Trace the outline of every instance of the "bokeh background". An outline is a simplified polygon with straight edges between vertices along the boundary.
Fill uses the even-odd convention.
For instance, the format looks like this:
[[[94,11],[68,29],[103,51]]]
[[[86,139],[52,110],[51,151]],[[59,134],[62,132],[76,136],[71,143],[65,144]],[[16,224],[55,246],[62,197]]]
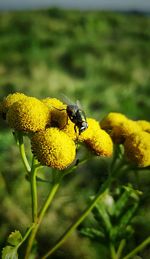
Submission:
[[[24,5],[18,1],[6,1],[0,1],[0,96],[1,100],[10,93],[18,91],[38,98],[53,97],[59,97],[64,94],[74,101],[79,99],[88,117],[93,117],[99,121],[109,112],[121,112],[133,119],[142,119],[149,120],[150,104],[149,100],[150,90],[150,21],[148,1],[132,1],[136,4],[127,3],[121,6],[117,1],[109,1],[105,1],[105,6],[103,1],[76,1],[76,4],[71,1],[55,1],[49,1],[41,6],[41,1],[25,1]],[[30,224],[31,216],[30,186],[26,180],[23,166],[19,158],[19,153],[12,135],[5,122],[1,119],[0,124],[0,221],[0,247],[3,247],[10,232],[17,229],[24,233],[26,226]],[[80,167],[74,174],[67,177],[58,193],[51,209],[48,213],[43,223],[38,236],[40,255],[54,244],[57,239],[82,210],[85,206],[88,196],[94,194],[105,177],[105,173],[107,160],[101,159],[95,159]],[[120,180],[123,185],[130,182],[144,193],[141,206],[135,221],[135,233],[131,243],[131,248],[150,234],[150,213],[149,194],[150,174],[145,170],[137,175],[131,172]],[[90,259],[107,258],[107,250],[105,246],[90,241],[82,236],[76,231],[53,256],[53,258],[71,258],[78,259],[83,258]],[[45,184],[37,184],[40,195],[40,203],[46,197],[49,186]],[[145,248],[141,254],[142,258],[146,259],[150,258],[149,248]],[[50,173],[50,169],[45,168],[43,174],[48,180]]]

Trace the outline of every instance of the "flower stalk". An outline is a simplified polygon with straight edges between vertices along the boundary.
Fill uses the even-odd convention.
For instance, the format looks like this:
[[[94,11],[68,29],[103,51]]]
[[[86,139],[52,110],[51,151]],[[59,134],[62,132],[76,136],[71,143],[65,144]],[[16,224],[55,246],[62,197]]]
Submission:
[[[128,259],[133,258],[134,254],[135,255],[140,251],[146,246],[149,244],[150,244],[150,236],[147,238],[139,245],[128,254],[121,259]]]
[[[38,169],[37,162],[37,161],[33,156],[32,165],[30,176],[31,193],[32,201],[32,218],[33,222],[36,222],[37,218],[38,208],[37,191],[36,180],[36,174]]]
[[[28,160],[26,156],[24,144],[23,138],[23,134],[19,132],[15,132],[15,135],[18,141],[20,154],[21,156],[22,161],[28,175],[30,173],[31,169],[30,165],[29,164]]]
[[[94,207],[97,202],[105,196],[106,192],[108,192],[108,188],[110,184],[112,179],[113,179],[110,175],[103,185],[100,189],[99,191],[95,197],[89,205],[83,212],[79,217],[65,232],[60,238],[51,250],[44,255],[41,259],[45,259],[47,258],[55,252],[66,240],[72,233],[80,224],[87,216],[91,211]]]
[[[28,259],[31,251],[36,234],[39,228],[44,216],[52,201],[59,187],[61,182],[61,177],[59,180],[55,181],[51,189],[43,206],[40,211],[38,217],[37,215],[36,220],[34,226],[34,227],[29,238],[29,239],[26,252],[25,257],[25,259]]]

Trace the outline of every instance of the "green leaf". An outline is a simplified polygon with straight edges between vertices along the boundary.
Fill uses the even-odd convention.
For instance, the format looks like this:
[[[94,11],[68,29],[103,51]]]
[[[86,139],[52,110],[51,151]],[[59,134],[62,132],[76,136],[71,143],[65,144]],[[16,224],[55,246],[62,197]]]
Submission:
[[[126,237],[128,233],[128,237],[132,235],[133,233],[133,231],[132,226],[128,225],[130,224],[136,210],[137,210],[138,206],[138,205],[136,202],[132,207],[128,209],[128,210],[120,219],[120,220],[117,225],[112,228],[110,234],[110,238],[113,242],[117,239],[119,240]]]
[[[114,207],[114,211],[113,213],[116,218],[120,217],[122,213],[124,213],[127,209],[129,204],[134,203],[132,204],[140,202],[139,201],[139,197],[141,194],[141,192],[137,190],[133,189],[131,185],[127,185],[129,186],[123,186],[124,191],[119,198],[118,201],[117,200]]]
[[[118,200],[115,204],[114,209],[114,213],[112,213],[116,216],[114,217],[119,217],[126,207],[128,202],[129,202],[130,198],[131,190],[126,189],[123,193],[119,198]]]
[[[101,231],[94,228],[84,228],[80,230],[80,233],[83,235],[88,237],[92,239],[99,238],[104,238],[105,237],[103,232],[101,232]]]
[[[127,226],[127,224],[129,224],[131,220],[134,215],[136,210],[137,210],[138,206],[138,205],[136,202],[132,207],[128,209],[128,211],[124,214],[120,220],[119,227],[123,228]]]
[[[104,227],[107,231],[108,233],[112,227],[109,215],[106,210],[105,206],[102,204],[100,205],[102,206],[100,206],[96,204],[96,205],[92,211],[92,212],[94,216],[94,217],[99,224],[101,225],[101,223],[102,223]]]
[[[18,255],[16,247],[8,246],[7,246],[3,248],[2,253],[2,259],[18,259]]]
[[[22,240],[22,236],[20,232],[16,230],[10,234],[7,240],[7,242],[13,246],[17,246]]]

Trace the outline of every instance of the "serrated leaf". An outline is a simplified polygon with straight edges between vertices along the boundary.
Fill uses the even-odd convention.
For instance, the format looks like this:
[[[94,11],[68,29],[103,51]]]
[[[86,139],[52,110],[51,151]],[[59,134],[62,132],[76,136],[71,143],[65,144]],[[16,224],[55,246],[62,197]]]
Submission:
[[[16,247],[8,246],[7,246],[3,248],[2,253],[2,259],[18,259],[18,255]]]
[[[127,225],[131,220],[134,215],[134,214],[138,207],[138,204],[136,203],[130,208],[127,209],[129,210],[125,213],[124,214],[120,220],[119,226],[123,228],[127,226]]]
[[[133,234],[133,231],[132,226],[128,225],[131,221],[133,216],[134,216],[134,214],[137,209],[138,205],[136,204],[135,204],[130,208],[129,208],[127,212],[121,217],[119,222],[117,222],[117,225],[112,228],[110,233],[110,237],[112,241],[115,241],[117,239],[119,240],[128,236]]]
[[[7,242],[13,246],[17,246],[21,241],[22,240],[22,236],[20,232],[16,230],[10,234],[7,240]]]
[[[96,238],[104,238],[105,237],[103,232],[101,232],[101,231],[94,228],[84,228],[80,230],[80,233],[83,235],[93,239]]]
[[[109,215],[106,210],[105,206],[102,204],[100,205],[102,206],[100,206],[96,204],[96,205],[93,210],[92,212],[94,216],[94,217],[99,224],[101,225],[101,223],[102,223],[106,230],[109,231],[111,228],[112,227]]]
[[[118,217],[122,214],[126,207],[128,202],[129,202],[130,198],[131,190],[127,189],[121,194],[121,195],[118,200],[118,202],[117,200],[114,207],[114,211],[113,213],[115,217]]]

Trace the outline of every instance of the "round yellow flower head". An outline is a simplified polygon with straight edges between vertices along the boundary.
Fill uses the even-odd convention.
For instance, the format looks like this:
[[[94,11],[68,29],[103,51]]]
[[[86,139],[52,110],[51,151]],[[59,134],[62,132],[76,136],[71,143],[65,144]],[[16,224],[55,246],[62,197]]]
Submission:
[[[108,157],[112,156],[113,150],[113,144],[111,139],[108,133],[101,129],[100,129],[96,131],[95,132],[90,138],[88,138],[84,141],[87,145],[96,155],[101,156]]]
[[[125,139],[130,135],[137,132],[141,131],[141,127],[138,125],[136,121],[131,120],[127,119],[127,120],[123,122],[118,125],[114,126],[111,132],[110,131],[110,136],[111,136],[114,142],[115,143],[120,144],[124,143]]]
[[[150,122],[145,120],[138,120],[137,122],[140,127],[141,125],[142,130],[147,132],[150,133]]]
[[[10,94],[5,98],[4,99],[1,104],[0,107],[0,114],[2,114],[5,118],[6,116],[6,114],[9,109],[11,106],[13,104],[17,101],[22,100],[27,97],[26,95],[22,93],[16,92],[17,93]]]
[[[100,125],[102,129],[110,131],[110,129],[111,131],[113,127],[119,125],[121,123],[126,121],[127,119],[128,118],[124,115],[120,113],[110,112],[112,113],[110,113],[101,120],[103,121],[100,121]]]
[[[32,149],[33,153],[40,163],[47,166],[61,170],[65,169],[67,167],[74,161],[76,152],[75,151],[76,147],[74,141],[66,134],[57,128],[48,128],[44,131],[41,131],[37,133],[34,134],[31,140]]]
[[[126,140],[124,144],[125,153],[128,160],[135,164],[139,167],[145,167],[150,166],[150,134],[146,132],[142,131],[139,132],[131,135],[126,139]]]
[[[63,130],[62,131],[66,133],[71,139],[75,141],[77,138],[78,140],[79,133],[77,127],[75,129],[75,125],[69,118],[67,119],[68,121],[65,127],[61,129]]]
[[[78,136],[78,140],[81,141],[85,141],[92,138],[95,133],[100,130],[100,127],[99,122],[92,118],[87,118],[88,128]]]
[[[7,120],[10,127],[16,129],[14,130],[29,132],[34,132],[45,129],[50,119],[50,116],[49,111],[46,105],[39,100],[33,97],[27,97],[22,100],[20,100],[16,102],[12,105],[8,111],[7,116]]]
[[[66,107],[67,108],[65,104],[64,104],[59,100],[55,98],[46,98],[42,100],[43,103],[47,105],[50,111],[51,117],[51,125],[49,126],[56,127],[57,127],[61,129],[65,127],[68,121],[68,116],[66,111]]]

